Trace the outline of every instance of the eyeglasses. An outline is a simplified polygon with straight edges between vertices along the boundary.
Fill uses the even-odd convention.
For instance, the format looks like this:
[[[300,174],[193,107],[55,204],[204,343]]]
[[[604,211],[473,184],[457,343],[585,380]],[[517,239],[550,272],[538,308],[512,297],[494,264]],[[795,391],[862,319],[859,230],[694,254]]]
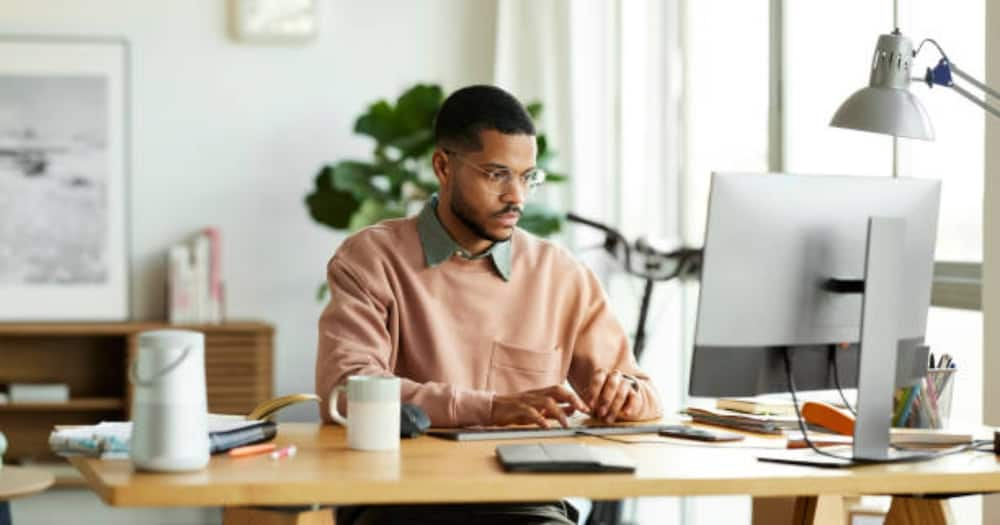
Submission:
[[[443,149],[446,154],[455,158],[484,175],[483,181],[487,190],[498,195],[509,193],[515,180],[527,194],[533,193],[544,183],[546,176],[544,170],[533,168],[518,176],[511,168],[502,167],[484,168],[466,161],[463,155],[451,150]]]

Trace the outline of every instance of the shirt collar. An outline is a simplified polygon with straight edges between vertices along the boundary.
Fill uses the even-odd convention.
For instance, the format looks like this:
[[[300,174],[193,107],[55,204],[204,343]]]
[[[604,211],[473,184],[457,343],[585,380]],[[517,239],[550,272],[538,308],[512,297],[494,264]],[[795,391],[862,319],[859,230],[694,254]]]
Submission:
[[[420,213],[417,220],[417,226],[425,256],[425,261],[428,267],[434,267],[440,264],[456,253],[468,259],[477,259],[485,257],[490,257],[496,271],[505,281],[509,281],[512,264],[511,240],[496,242],[485,252],[477,256],[472,256],[453,240],[441,223],[436,214],[438,197],[435,193],[426,203]]]

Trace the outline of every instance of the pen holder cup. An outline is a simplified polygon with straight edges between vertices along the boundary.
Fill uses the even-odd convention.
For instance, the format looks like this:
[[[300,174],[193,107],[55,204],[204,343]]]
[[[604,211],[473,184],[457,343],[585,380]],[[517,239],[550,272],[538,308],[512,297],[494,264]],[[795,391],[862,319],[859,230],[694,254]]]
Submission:
[[[917,385],[896,389],[894,396],[892,425],[896,427],[919,428],[947,428],[949,420],[957,368],[934,368],[927,370],[927,374]]]

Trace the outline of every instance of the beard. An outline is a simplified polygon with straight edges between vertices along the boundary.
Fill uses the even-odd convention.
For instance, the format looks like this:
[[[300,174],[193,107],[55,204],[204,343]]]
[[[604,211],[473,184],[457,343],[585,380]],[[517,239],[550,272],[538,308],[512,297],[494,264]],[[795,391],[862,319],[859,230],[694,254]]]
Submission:
[[[450,206],[451,212],[468,228],[479,238],[493,242],[501,242],[509,240],[513,234],[513,229],[510,234],[504,237],[500,237],[490,234],[482,223],[478,222],[474,217],[474,211],[468,204],[464,198],[460,189],[457,187],[453,190]],[[494,214],[498,215],[515,211],[520,213],[520,208],[516,206],[508,206]]]

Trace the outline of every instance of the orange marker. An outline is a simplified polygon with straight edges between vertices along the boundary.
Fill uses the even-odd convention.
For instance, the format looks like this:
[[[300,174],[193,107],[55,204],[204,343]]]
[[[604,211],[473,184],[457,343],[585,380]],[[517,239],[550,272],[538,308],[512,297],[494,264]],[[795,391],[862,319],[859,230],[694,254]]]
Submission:
[[[276,445],[273,443],[266,443],[264,444],[251,445],[234,448],[228,451],[228,455],[232,457],[243,457],[270,452],[276,449]]]

